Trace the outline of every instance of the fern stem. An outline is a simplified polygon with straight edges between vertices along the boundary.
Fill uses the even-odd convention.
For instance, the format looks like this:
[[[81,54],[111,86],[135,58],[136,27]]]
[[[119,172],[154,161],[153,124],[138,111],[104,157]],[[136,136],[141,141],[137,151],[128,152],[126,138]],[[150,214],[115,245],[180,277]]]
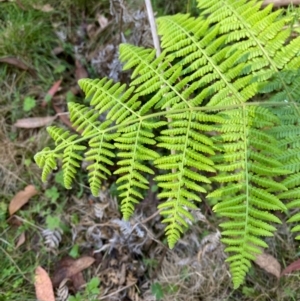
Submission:
[[[248,129],[247,124],[248,116],[246,108],[247,107],[243,105],[242,109],[243,123],[244,151],[245,173],[244,171],[246,186],[246,192],[245,194],[246,198],[245,202],[246,207],[244,232],[243,241],[243,252],[246,252],[245,248],[247,241],[247,230],[249,226],[249,208],[250,204],[249,185],[249,178],[248,161],[248,157],[247,153],[248,147],[247,143],[248,137]]]
[[[143,116],[141,116],[137,119],[133,119],[123,123],[102,130],[102,134],[107,133],[117,130],[121,127],[124,127],[144,120],[151,119],[158,117],[164,116],[167,114],[174,114],[183,113],[188,111],[193,112],[197,111],[202,112],[200,111],[207,112],[216,112],[220,111],[233,109],[241,107],[241,104],[235,104],[233,105],[222,106],[208,107],[198,107],[178,109],[173,109],[167,112],[163,111],[158,112]],[[274,106],[278,107],[282,106],[286,106],[286,103],[272,102],[267,102],[263,103],[259,102],[254,102],[250,103],[244,103],[243,106],[263,106],[270,107]],[[76,144],[80,142],[88,140],[100,134],[98,133],[100,132],[82,137],[72,141],[72,144]],[[60,145],[56,147],[56,151],[63,149],[67,146],[65,145]],[[298,108],[300,104],[293,102],[289,102],[289,104],[293,105]],[[45,152],[45,154],[53,151],[50,150]]]

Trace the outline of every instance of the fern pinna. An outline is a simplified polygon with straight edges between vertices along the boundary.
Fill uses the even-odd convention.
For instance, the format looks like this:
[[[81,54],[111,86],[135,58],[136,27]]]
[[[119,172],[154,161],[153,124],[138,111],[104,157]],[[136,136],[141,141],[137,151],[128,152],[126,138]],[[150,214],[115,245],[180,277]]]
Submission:
[[[100,80],[84,79],[78,81],[87,98],[91,98],[89,107],[75,103],[69,103],[70,118],[79,135],[54,127],[48,127],[49,132],[56,144],[54,149],[46,148],[37,154],[35,158],[38,165],[43,168],[43,181],[57,165],[57,159],[62,159],[65,185],[69,189],[82,159],[89,162],[88,175],[92,193],[97,196],[102,181],[111,175],[109,166],[116,163],[119,167],[114,174],[120,175],[117,181],[123,216],[127,220],[134,211],[134,205],[140,201],[149,187],[149,175],[154,175],[160,190],[159,196],[162,201],[159,206],[166,228],[167,239],[171,249],[193,220],[192,210],[197,208],[203,196],[217,203],[212,210],[227,220],[221,223],[223,241],[227,246],[228,258],[235,288],[242,283],[255,255],[267,246],[262,237],[272,235],[276,229],[273,223],[281,223],[274,211],[286,212],[290,208],[300,208],[299,120],[300,113],[297,102],[300,98],[299,82],[300,78],[300,37],[292,38],[289,17],[280,10],[272,11],[272,6],[261,9],[261,1],[231,0],[199,0],[200,16],[195,18],[182,14],[158,18],[158,27],[163,49],[162,54],[156,59],[155,50],[124,44],[120,46],[120,59],[124,64],[124,70],[132,69],[132,80],[129,87],[104,78]],[[289,218],[289,222],[296,222],[300,220],[299,212]],[[101,123],[98,116],[107,111],[106,121]],[[300,226],[295,225],[292,231],[299,232]]]

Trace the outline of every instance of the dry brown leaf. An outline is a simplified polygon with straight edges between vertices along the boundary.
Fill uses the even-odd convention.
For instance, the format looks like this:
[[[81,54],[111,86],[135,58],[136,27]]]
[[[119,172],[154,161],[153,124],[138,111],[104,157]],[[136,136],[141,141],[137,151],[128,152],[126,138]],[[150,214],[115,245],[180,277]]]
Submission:
[[[37,11],[38,10],[45,12],[51,12],[55,9],[49,4],[44,4],[46,5],[33,5],[33,9],[34,7]]]
[[[71,278],[94,263],[95,259],[92,257],[86,256],[84,256],[76,260],[67,257],[62,259],[59,263],[57,267],[54,272],[52,280],[54,287],[56,287],[66,278]],[[74,278],[80,278],[80,275],[78,275]],[[79,279],[74,279],[77,280]]]
[[[28,185],[24,190],[17,193],[11,201],[9,207],[9,212],[10,216],[14,214],[16,212],[23,206],[28,202],[31,197],[36,195],[38,192],[35,187],[34,185]]]
[[[70,277],[71,280],[73,285],[73,290],[74,288],[75,292],[79,291],[86,283],[82,272],[80,272]]]
[[[258,254],[256,258],[255,263],[260,267],[269,273],[273,275],[278,278],[280,278],[281,268],[281,266],[277,259],[272,256],[272,255],[264,253],[260,254]]]
[[[35,286],[36,296],[39,301],[55,301],[55,297],[51,281],[47,273],[42,267],[38,266],[36,269],[35,274]]]
[[[53,273],[52,280],[53,285],[55,288],[59,286],[64,279],[68,279],[70,277],[67,277],[68,273],[68,269],[74,262],[76,260],[70,257],[62,257],[64,258],[60,259],[58,263],[57,263]]]
[[[42,103],[42,107],[45,107],[49,101],[49,100],[53,99],[52,98],[58,90],[62,81],[63,80],[58,80],[58,81],[54,83],[50,89],[48,91],[45,97],[46,100],[48,97],[48,101],[44,100]]]
[[[52,54],[55,55],[57,55],[63,52],[64,52],[64,48],[60,46],[55,47],[52,51]]]
[[[289,265],[282,271],[281,276],[288,274],[294,271],[300,270],[300,259],[297,260],[293,262]]]
[[[76,65],[75,76],[77,81],[83,78],[88,78],[88,74],[85,68],[78,59],[77,61],[76,59],[75,64]]]
[[[87,34],[89,38],[89,39],[93,40],[96,35],[97,31],[97,26],[94,24],[88,24],[86,28]]]
[[[20,227],[23,223],[18,217],[19,216],[14,215],[12,216],[11,216],[7,219],[7,223],[12,226],[16,227]]]
[[[31,68],[27,66],[24,62],[19,59],[15,57],[2,57],[4,58],[0,58],[0,63],[8,63],[6,64],[12,65],[18,68],[23,70],[28,71],[29,71],[34,77],[35,73],[34,69]]]
[[[25,232],[22,232],[18,239],[16,243],[16,249],[20,247],[26,240]]]
[[[69,268],[69,276],[76,274],[87,268],[93,264],[95,260],[93,257],[88,256],[84,256],[76,260],[75,261]]]
[[[98,14],[97,17],[98,22],[100,26],[102,29],[106,27],[108,24],[108,19],[104,16],[100,14]]]
[[[16,127],[21,128],[25,128],[30,129],[37,128],[45,126],[54,121],[57,117],[57,115],[53,116],[39,117],[26,118],[17,120],[17,122],[13,125]]]

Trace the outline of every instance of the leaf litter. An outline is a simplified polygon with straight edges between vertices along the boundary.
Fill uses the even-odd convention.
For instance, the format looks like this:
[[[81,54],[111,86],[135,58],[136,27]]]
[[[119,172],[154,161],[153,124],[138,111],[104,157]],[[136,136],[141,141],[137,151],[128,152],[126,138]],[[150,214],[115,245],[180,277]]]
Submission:
[[[35,284],[36,296],[39,301],[55,301],[55,297],[52,285],[52,283],[48,274],[42,267],[38,266],[36,269],[35,274]]]
[[[15,213],[21,208],[28,202],[30,198],[38,194],[38,192],[35,187],[34,185],[27,185],[24,190],[17,193],[11,201],[9,207],[9,213],[11,217],[14,213]]]
[[[225,256],[220,240],[220,233],[217,231],[199,241],[198,237],[204,231],[198,226],[194,226],[187,234],[186,239],[180,240],[174,250],[170,250],[163,245],[160,238],[163,233],[163,228],[159,222],[160,216],[152,205],[158,200],[150,200],[146,198],[130,221],[121,220],[117,200],[109,195],[108,189],[102,189],[99,198],[91,197],[87,199],[80,199],[73,196],[73,201],[65,217],[67,222],[72,225],[72,245],[79,245],[80,250],[95,260],[89,268],[89,273],[100,279],[100,291],[99,300],[125,300],[150,301],[155,299],[151,290],[151,283],[155,280],[161,284],[165,295],[163,300],[174,300],[175,296],[177,300],[185,300],[189,301],[196,300],[205,292],[210,285],[216,289],[215,283],[220,281],[217,290],[210,293],[216,297],[223,289],[224,282],[230,283],[230,278],[225,262]],[[80,287],[74,284],[74,278],[66,282],[69,268],[76,260],[68,257],[63,259],[57,263],[52,279],[57,294],[75,294]],[[196,220],[201,221],[209,227],[208,223],[205,218],[199,211],[195,213]],[[72,217],[75,215],[79,216],[80,223],[76,224],[72,223]],[[174,290],[168,288],[174,283]],[[141,212],[147,212],[147,216]],[[62,243],[65,236],[62,235]],[[189,296],[185,296],[189,290]]]
[[[35,117],[25,118],[17,120],[17,122],[13,125],[18,128],[31,129],[43,127],[48,125],[54,121],[57,117],[59,115],[54,115],[56,116]]]

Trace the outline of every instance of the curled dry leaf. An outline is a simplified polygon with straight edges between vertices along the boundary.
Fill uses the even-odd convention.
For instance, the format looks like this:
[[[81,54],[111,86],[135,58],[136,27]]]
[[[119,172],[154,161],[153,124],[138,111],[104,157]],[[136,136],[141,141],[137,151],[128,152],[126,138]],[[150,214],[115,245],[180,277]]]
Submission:
[[[17,122],[13,125],[16,127],[21,128],[25,128],[30,129],[37,128],[45,126],[54,121],[57,117],[57,115],[53,116],[39,117],[26,118],[17,120]]]
[[[29,201],[29,199],[37,194],[38,192],[35,187],[34,185],[28,185],[24,190],[17,193],[11,201],[9,207],[9,212],[10,216],[14,214],[16,212]]]
[[[281,266],[277,259],[272,256],[272,255],[264,253],[260,254],[258,254],[256,258],[255,263],[260,267],[269,273],[275,276],[276,278],[280,278],[281,268]]]
[[[42,267],[38,266],[36,269],[35,274],[35,286],[36,296],[39,301],[55,301],[55,297],[51,281],[47,273]]]
[[[294,271],[300,270],[300,259],[297,260],[293,262],[289,265],[282,271],[281,276],[288,274]]]

